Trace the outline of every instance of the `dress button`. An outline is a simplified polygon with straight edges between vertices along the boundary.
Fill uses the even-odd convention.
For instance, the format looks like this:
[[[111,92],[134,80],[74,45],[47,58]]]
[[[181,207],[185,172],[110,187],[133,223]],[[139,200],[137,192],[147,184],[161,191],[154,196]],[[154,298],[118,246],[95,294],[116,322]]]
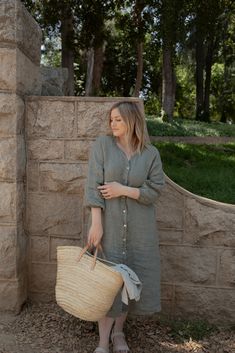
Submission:
[[[123,242],[126,242],[126,239],[124,237]]]
[[[125,223],[124,225],[125,229],[127,226]]]
[[[128,167],[130,166],[126,167],[127,170],[131,169]]]
[[[125,252],[121,253],[124,255],[125,255]]]
[[[126,210],[123,210],[123,213],[126,213]]]

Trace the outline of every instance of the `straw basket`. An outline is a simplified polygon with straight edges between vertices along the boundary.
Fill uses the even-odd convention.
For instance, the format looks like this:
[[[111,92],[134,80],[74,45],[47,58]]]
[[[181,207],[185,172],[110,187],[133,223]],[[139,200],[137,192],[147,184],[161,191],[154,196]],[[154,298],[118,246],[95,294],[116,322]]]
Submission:
[[[97,250],[95,256],[86,253],[87,247],[83,249],[76,246],[59,246],[57,249],[57,270],[56,293],[56,301],[65,311],[81,319],[89,321],[96,321],[105,316],[111,307],[115,297],[123,284],[123,280],[121,274],[113,269],[113,268],[97,260]]]

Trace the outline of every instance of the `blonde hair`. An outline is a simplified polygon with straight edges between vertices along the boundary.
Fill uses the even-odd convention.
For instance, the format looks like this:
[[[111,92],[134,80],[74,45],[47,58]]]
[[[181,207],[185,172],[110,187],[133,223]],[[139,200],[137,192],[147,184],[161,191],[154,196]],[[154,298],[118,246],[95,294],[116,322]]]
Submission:
[[[128,135],[131,147],[132,147],[133,151],[142,152],[147,142],[146,130],[145,121],[145,117],[143,112],[140,108],[139,104],[135,102],[126,101],[122,101],[113,105],[109,112],[109,124],[110,126],[111,113],[114,109],[118,109],[120,114],[127,126]]]

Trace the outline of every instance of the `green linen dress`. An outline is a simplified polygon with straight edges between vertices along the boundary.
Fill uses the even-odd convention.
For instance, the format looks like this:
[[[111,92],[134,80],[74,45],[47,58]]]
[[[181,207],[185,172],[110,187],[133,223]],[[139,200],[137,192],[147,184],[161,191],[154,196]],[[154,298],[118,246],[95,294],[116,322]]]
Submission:
[[[143,285],[140,301],[131,300],[128,307],[121,302],[121,297],[120,292],[117,296],[111,309],[107,315],[112,317],[116,317],[127,310],[133,314],[144,315],[160,311],[161,307],[160,300],[160,266],[159,245],[158,236],[156,228],[156,210],[154,204],[164,184],[164,174],[162,168],[162,164],[158,150],[149,143],[141,153],[136,153],[128,160],[124,152],[118,147],[115,137],[111,136],[99,136],[94,143],[90,154],[85,196],[85,205],[88,207],[100,207],[102,210],[102,219],[104,231],[102,242],[102,246],[107,260],[117,263],[122,263],[127,265],[137,274]],[[115,181],[131,187],[139,188],[140,192],[139,200],[135,200],[124,196],[105,200],[97,188],[105,182],[112,182]]]

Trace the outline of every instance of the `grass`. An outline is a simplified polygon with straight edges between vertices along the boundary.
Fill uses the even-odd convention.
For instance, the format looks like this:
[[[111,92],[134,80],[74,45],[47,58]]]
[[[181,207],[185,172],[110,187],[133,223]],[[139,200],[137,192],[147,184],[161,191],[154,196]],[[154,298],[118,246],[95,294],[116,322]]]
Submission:
[[[184,188],[195,194],[222,202],[233,204],[235,204],[235,143],[231,143],[222,145],[198,145],[178,143],[159,142],[154,144],[158,149],[161,155],[164,171],[172,180]]]
[[[222,136],[235,137],[235,124],[215,123],[206,123],[193,120],[179,119],[180,118],[175,119],[172,123],[163,122],[160,118],[156,118],[152,116],[147,116],[146,120],[148,131],[150,136],[200,136],[198,137],[205,136]]]
[[[195,340],[197,341],[209,336],[213,333],[217,332],[218,328],[214,325],[204,320],[195,320],[191,321],[187,320],[176,319],[174,320],[167,320],[162,322],[164,326],[168,325],[167,326],[169,329],[169,335],[173,338],[175,342],[183,342],[186,340],[191,340],[189,339]]]

